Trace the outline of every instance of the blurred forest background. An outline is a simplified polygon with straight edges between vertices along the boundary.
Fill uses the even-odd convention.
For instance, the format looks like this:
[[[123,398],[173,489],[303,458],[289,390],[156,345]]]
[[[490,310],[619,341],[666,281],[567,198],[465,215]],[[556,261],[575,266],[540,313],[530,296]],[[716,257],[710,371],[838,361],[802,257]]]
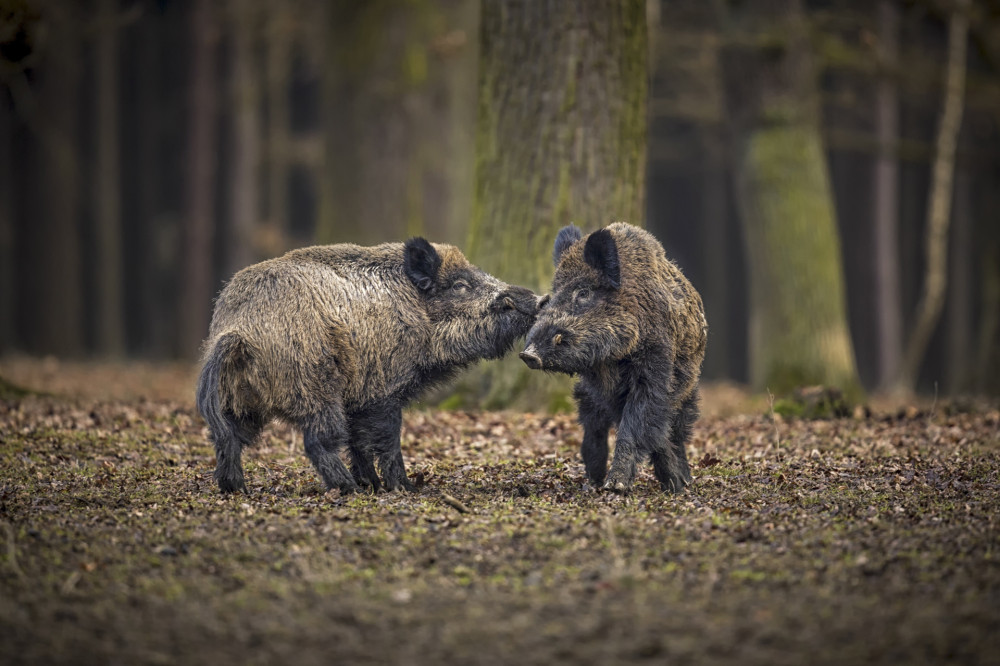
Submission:
[[[619,218],[642,224],[655,233],[703,296],[711,331],[704,377],[734,380],[777,391],[806,382],[955,394],[1000,392],[1000,2],[993,0],[763,0],[743,3],[724,0],[337,0],[0,0],[0,352],[95,358],[194,359],[207,330],[212,298],[234,270],[297,246],[342,241],[373,243],[420,235],[461,246],[472,260],[509,281],[545,291],[551,278],[550,251],[556,228],[571,221],[591,230]]]

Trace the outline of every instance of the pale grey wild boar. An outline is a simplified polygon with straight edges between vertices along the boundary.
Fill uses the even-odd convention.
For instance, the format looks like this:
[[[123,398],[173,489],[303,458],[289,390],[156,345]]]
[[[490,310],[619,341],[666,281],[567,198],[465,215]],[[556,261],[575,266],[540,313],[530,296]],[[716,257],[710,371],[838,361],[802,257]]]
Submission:
[[[543,306],[528,336],[521,358],[531,368],[579,375],[574,391],[584,435],[581,450],[586,472],[592,485],[623,493],[631,489],[638,461],[647,456],[664,491],[680,492],[691,480],[685,446],[698,415],[698,382],[708,336],[701,298],[676,265],[667,258],[661,244],[648,232],[620,221],[583,237],[576,226],[565,226],[557,235],[552,256],[556,267],[551,298]],[[617,427],[616,445],[610,473],[607,469],[609,428]]]
[[[537,312],[537,298],[531,291],[504,283],[468,262],[459,249],[414,238],[406,242],[364,247],[349,244],[307,247],[241,270],[227,284],[216,301],[197,391],[198,408],[209,426],[217,457],[215,479],[223,493],[245,489],[240,452],[256,439],[264,425],[274,418],[285,420],[303,431],[305,452],[328,487],[350,492],[362,487],[411,490],[400,449],[401,409],[424,389],[450,378],[459,370],[479,360],[502,357],[529,329]],[[340,459],[339,450],[348,447],[350,470]]]

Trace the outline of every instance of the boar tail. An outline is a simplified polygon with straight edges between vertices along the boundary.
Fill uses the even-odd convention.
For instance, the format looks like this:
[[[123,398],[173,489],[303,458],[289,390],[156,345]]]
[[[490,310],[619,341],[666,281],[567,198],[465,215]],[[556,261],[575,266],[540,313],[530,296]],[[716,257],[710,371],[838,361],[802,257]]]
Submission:
[[[224,409],[235,396],[230,396],[228,388],[241,382],[240,376],[248,356],[247,344],[240,335],[234,332],[228,332],[216,338],[206,350],[202,370],[197,385],[197,405],[201,414],[216,437],[235,436],[235,429],[231,418],[227,418]]]

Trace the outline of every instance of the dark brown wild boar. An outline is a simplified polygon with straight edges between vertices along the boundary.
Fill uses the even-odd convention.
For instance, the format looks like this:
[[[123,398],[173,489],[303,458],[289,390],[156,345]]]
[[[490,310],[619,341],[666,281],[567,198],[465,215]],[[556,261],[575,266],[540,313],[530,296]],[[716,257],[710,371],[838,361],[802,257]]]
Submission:
[[[700,296],[650,233],[620,221],[583,238],[580,230],[570,224],[557,234],[553,256],[556,268],[551,299],[544,303],[520,357],[531,368],[579,375],[574,394],[584,432],[582,455],[591,484],[621,493],[630,490],[640,458],[648,455],[663,489],[679,493],[691,479],[685,446],[698,415],[698,382],[706,345],[707,327]],[[610,472],[607,468],[609,428],[617,426],[616,446]]]
[[[238,271],[216,301],[197,391],[198,407],[209,426],[217,454],[216,480],[223,493],[245,489],[240,453],[272,418],[283,419],[303,430],[305,451],[328,488],[349,492],[361,486],[410,489],[400,448],[401,409],[417,394],[480,359],[502,357],[530,327],[538,307],[533,292],[506,284],[470,264],[458,248],[415,239],[376,246],[336,245],[303,248]],[[338,457],[343,446],[349,449],[350,470]],[[381,472],[381,484],[375,470],[376,462]]]

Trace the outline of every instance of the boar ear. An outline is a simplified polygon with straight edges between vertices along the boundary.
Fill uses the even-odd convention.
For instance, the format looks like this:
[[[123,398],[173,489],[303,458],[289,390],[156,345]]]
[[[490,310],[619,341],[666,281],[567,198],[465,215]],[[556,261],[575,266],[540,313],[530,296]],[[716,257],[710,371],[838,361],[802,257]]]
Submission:
[[[404,270],[407,276],[416,287],[422,291],[429,291],[435,283],[441,263],[441,259],[436,250],[428,241],[421,237],[408,239],[404,245]]]
[[[564,227],[559,231],[555,240],[553,252],[553,262],[555,266],[558,266],[562,255],[572,244],[581,239],[582,235],[581,230],[574,225],[571,224]]]
[[[615,239],[607,229],[601,229],[589,235],[584,250],[584,259],[587,264],[599,271],[612,288],[616,289],[620,287],[620,267],[617,247]]]

